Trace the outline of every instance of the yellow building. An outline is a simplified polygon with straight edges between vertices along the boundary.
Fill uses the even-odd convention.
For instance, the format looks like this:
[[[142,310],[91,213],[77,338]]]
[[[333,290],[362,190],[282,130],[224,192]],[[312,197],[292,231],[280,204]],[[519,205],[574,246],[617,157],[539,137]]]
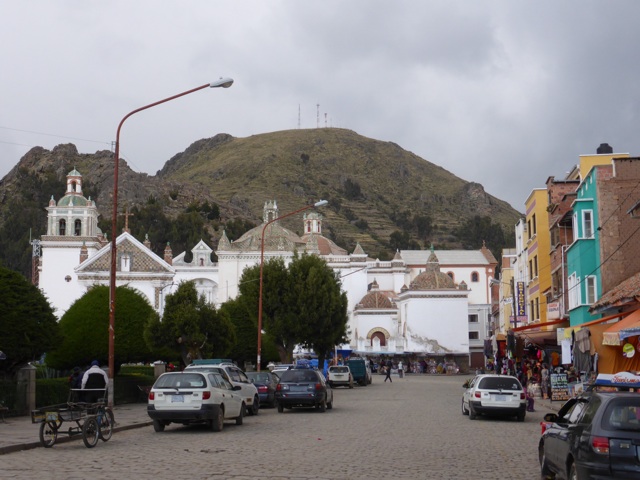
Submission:
[[[526,213],[525,219],[526,223],[526,247],[528,260],[526,285],[527,297],[527,309],[528,323],[536,322],[547,323],[547,304],[545,295],[551,288],[552,280],[550,265],[550,236],[547,206],[548,207],[547,188],[533,189],[525,203]]]

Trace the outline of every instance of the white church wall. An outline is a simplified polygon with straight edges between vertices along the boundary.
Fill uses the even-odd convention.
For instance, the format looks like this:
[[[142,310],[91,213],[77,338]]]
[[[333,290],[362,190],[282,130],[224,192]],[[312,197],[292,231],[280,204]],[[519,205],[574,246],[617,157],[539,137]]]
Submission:
[[[405,297],[400,303],[400,312],[406,313],[408,322],[407,329],[407,351],[422,352],[442,355],[447,354],[469,354],[468,327],[468,309],[466,296],[450,298],[442,298],[443,295],[449,294],[449,292],[443,291],[431,296],[419,296]]]
[[[55,311],[56,316],[60,318],[74,301],[85,293],[85,288],[78,283],[78,279],[74,269],[79,263],[80,242],[75,248],[48,248],[47,243],[43,241],[41,245],[42,250],[42,255],[41,260],[42,264],[39,279],[39,287],[48,299]]]

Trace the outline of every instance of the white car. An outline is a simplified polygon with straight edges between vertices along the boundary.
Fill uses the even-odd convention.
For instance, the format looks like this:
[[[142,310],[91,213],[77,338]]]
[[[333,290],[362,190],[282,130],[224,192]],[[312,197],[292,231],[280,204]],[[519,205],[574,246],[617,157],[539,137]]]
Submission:
[[[349,366],[336,365],[338,366],[329,366],[327,374],[327,381],[332,388],[338,386],[348,386],[349,388],[353,388],[353,377],[350,370]]]
[[[234,386],[240,387],[239,394],[241,394],[246,406],[248,415],[257,415],[259,410],[260,403],[259,398],[259,394],[257,388],[248,378],[244,372],[233,363],[204,360],[198,360],[184,368],[187,371],[194,371],[219,373]]]
[[[526,413],[526,398],[524,390],[518,379],[508,375],[484,374],[476,376],[462,385],[465,389],[462,399],[462,415],[469,415],[470,420],[475,420],[481,414],[500,416],[515,416],[520,421],[524,421]]]
[[[239,392],[240,388],[232,385],[218,373],[193,371],[185,372],[168,372],[160,375],[154,384],[149,394],[147,412],[153,421],[154,431],[159,432],[164,431],[165,427],[171,423],[179,423],[185,425],[196,423],[207,423],[212,431],[222,431],[224,420],[234,419],[237,425],[242,425],[246,406]]]

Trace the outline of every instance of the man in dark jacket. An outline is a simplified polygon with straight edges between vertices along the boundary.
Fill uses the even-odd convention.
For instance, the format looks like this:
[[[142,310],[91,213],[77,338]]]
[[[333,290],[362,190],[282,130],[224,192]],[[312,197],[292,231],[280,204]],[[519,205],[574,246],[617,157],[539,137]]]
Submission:
[[[391,360],[388,360],[386,364],[386,376],[384,382],[388,381],[386,380],[388,379],[391,383],[392,381],[391,376],[391,372],[392,364]]]

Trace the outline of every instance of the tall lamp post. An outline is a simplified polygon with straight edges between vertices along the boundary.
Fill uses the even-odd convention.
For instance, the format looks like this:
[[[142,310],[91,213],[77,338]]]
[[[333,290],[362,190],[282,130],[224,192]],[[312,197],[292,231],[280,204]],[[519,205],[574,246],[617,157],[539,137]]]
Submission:
[[[109,347],[108,356],[109,376],[108,399],[109,405],[113,405],[114,389],[115,364],[114,345],[115,306],[116,296],[116,272],[117,254],[116,247],[118,203],[117,205],[118,183],[120,135],[121,129],[125,121],[131,116],[136,113],[206,88],[215,88],[219,87],[226,88],[230,87],[233,83],[233,79],[229,78],[221,78],[217,81],[206,84],[136,109],[127,114],[120,122],[117,129],[114,158],[114,174],[111,246],[110,285],[109,314]]]
[[[308,205],[295,211],[291,212],[268,221],[263,227],[261,235],[261,251],[260,262],[259,285],[259,299],[258,322],[257,358],[257,371],[261,372],[261,340],[262,336],[263,296],[263,277],[264,255],[264,246],[265,232],[268,226],[274,222],[299,213],[309,209],[324,206],[328,204],[328,200],[321,200],[313,204]]]

